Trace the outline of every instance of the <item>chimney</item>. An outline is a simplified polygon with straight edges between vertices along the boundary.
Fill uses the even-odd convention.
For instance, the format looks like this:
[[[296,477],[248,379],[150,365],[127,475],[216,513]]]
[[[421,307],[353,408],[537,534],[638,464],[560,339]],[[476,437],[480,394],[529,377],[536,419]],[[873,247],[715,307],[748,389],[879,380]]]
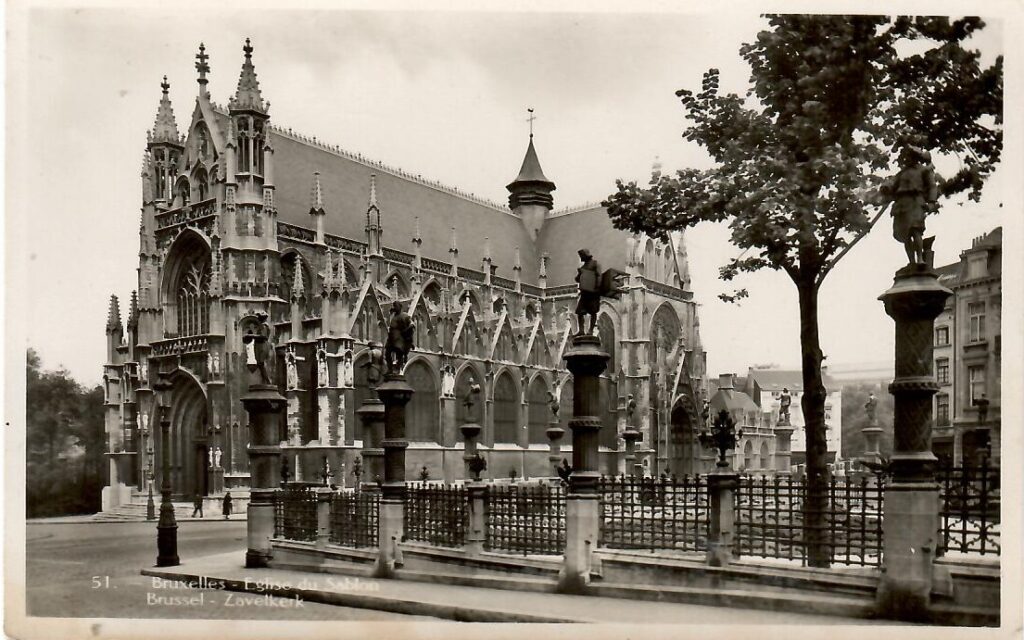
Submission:
[[[734,374],[730,373],[731,374],[719,374],[719,390],[734,390]]]

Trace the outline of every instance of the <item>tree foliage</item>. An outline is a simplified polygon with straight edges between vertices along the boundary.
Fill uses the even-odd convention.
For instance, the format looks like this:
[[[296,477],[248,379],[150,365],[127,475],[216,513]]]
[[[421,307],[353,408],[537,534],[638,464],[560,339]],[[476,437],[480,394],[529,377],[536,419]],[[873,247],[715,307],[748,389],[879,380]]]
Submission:
[[[669,232],[707,222],[729,224],[732,243],[744,251],[721,268],[720,277],[728,282],[741,273],[767,269],[784,271],[798,289],[809,491],[806,506],[811,566],[827,565],[827,550],[820,537],[826,476],[825,402],[817,312],[819,286],[836,263],[870,229],[880,214],[879,186],[896,172],[900,150],[908,145],[927,150],[935,157],[957,157],[961,168],[953,175],[938,179],[941,197],[963,194],[977,201],[984,183],[1000,159],[1002,144],[1002,56],[983,69],[978,51],[964,47],[966,39],[985,26],[979,18],[795,15],[772,15],[754,42],[741,46],[740,55],[751,67],[750,87],[744,96],[719,92],[720,73],[716,68],[705,72],[699,91],[678,90],[689,124],[682,137],[704,148],[713,163],[709,169],[686,168],[671,174],[653,173],[647,187],[619,180],[616,191],[603,202],[616,227],[664,238]],[[734,302],[747,294],[741,290],[721,297]]]
[[[66,370],[44,371],[37,353],[29,348],[26,363],[26,439],[27,469],[26,478],[27,516],[34,517],[96,512],[100,507],[100,492],[105,482],[103,392],[100,386],[86,390],[74,380]]]

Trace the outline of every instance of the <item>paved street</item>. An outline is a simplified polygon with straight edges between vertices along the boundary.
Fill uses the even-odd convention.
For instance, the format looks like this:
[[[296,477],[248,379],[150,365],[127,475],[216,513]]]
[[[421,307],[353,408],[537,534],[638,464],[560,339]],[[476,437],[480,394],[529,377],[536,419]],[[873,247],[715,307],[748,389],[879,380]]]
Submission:
[[[305,602],[300,604],[277,602],[289,606],[269,606],[261,599],[237,600],[249,594],[232,594],[232,602],[227,599],[227,591],[155,588],[153,579],[140,575],[140,569],[154,567],[156,554],[156,523],[134,522],[130,523],[27,524],[26,604],[28,615],[54,617],[118,617],[216,619],[373,620],[433,620],[429,618]],[[188,566],[189,558],[237,549],[239,560],[244,556],[246,525],[244,521],[186,522],[178,523],[179,553],[183,568]]]

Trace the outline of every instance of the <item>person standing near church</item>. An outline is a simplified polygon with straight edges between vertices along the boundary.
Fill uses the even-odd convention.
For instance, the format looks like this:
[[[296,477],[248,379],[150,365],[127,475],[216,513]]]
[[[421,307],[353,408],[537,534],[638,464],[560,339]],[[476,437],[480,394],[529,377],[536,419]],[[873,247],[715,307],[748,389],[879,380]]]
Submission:
[[[231,495],[228,490],[223,497],[223,505],[222,510],[224,517],[224,519],[228,519],[231,514],[232,506],[232,500]]]
[[[203,519],[203,498],[201,494],[197,493],[196,492],[194,500],[194,509],[191,517],[195,518],[198,511],[199,517]]]

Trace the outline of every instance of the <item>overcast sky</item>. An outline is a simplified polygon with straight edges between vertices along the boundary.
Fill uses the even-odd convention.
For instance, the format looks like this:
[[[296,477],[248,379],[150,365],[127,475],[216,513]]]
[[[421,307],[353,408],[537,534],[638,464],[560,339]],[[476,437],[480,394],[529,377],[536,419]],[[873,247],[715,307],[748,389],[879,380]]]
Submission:
[[[179,129],[187,127],[197,91],[194,55],[202,39],[210,57],[212,99],[225,104],[236,88],[244,38],[252,38],[254,65],[274,123],[415,173],[504,203],[505,185],[517,174],[527,142],[526,108],[535,108],[536,147],[546,175],[556,183],[555,208],[600,200],[613,191],[615,178],[646,180],[656,156],[668,171],[706,162],[700,149],[681,139],[684,112],[673,92],[681,88],[698,89],[705,69],[719,67],[724,90],[745,90],[749,72],[737,50],[766,24],[753,12],[688,15],[658,13],[616,14],[231,11],[185,11],[175,4],[173,10],[35,10],[29,18],[26,49],[15,48],[9,110],[24,117],[8,129],[13,197],[21,197],[8,213],[8,278],[27,287],[26,304],[8,305],[8,314],[23,314],[26,345],[38,349],[47,368],[63,364],[83,383],[99,382],[105,347],[104,327],[110,293],[119,294],[123,316],[136,281],[141,160],[166,73]],[[701,331],[711,374],[742,371],[759,362],[799,367],[800,355],[795,288],[782,273],[765,273],[743,278],[752,295],[738,307],[716,299],[728,286],[717,280],[717,268],[738,251],[727,243],[728,229],[704,226],[687,234],[694,295],[700,303]],[[893,356],[893,326],[877,299],[906,258],[887,217],[828,277],[821,296],[821,340],[830,365],[886,362]],[[1003,223],[1003,170],[991,180],[981,203],[960,207],[948,202],[938,218],[929,218],[929,233],[937,234],[937,263],[951,262],[976,237]],[[975,43],[989,63],[1002,49],[1000,24],[996,20]]]

